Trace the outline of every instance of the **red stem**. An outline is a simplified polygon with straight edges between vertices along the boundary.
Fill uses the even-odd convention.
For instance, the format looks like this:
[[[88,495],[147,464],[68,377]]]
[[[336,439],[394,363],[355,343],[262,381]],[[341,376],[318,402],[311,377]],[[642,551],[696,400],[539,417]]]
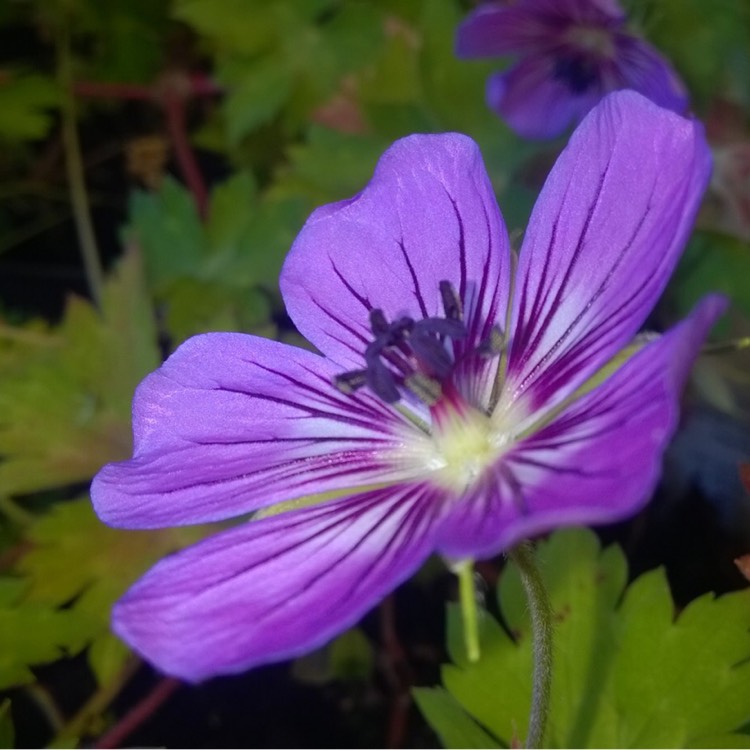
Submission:
[[[145,721],[155,713],[161,706],[176,690],[182,684],[179,680],[172,678],[162,678],[151,692],[137,704],[107,732],[101,736],[94,746],[96,748],[118,748],[123,741]]]
[[[185,100],[177,94],[167,93],[164,100],[164,109],[167,121],[167,126],[173,145],[177,162],[186,184],[192,194],[201,218],[205,220],[208,212],[208,192],[193,151],[188,140],[185,118]]]

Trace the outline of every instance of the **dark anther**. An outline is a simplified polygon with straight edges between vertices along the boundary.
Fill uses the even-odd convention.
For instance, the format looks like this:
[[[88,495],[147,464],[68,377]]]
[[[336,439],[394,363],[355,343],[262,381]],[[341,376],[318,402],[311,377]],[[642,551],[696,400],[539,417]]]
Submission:
[[[462,319],[461,302],[452,285],[446,281],[440,281],[439,288],[445,317],[431,317],[416,321],[405,315],[390,323],[381,308],[370,311],[370,326],[374,339],[367,345],[364,355],[366,368],[338,374],[334,381],[337,388],[345,393],[352,393],[365,385],[385,402],[394,403],[400,399],[400,389],[405,388],[427,404],[434,404],[441,396],[443,382],[451,377],[455,363],[452,354],[446,346],[446,339],[457,340],[464,339],[468,333]]]
[[[384,314],[381,309],[374,309],[370,311],[370,326],[373,334],[377,337],[381,336],[387,333],[390,327]]]
[[[506,346],[506,341],[502,332],[498,326],[493,326],[488,337],[480,344],[476,351],[479,356],[485,359],[490,359],[495,357],[502,353]]]
[[[368,371],[364,369],[344,372],[336,376],[334,381],[336,386],[342,393],[351,394],[361,387],[366,384]]]
[[[461,301],[452,285],[448,281],[444,280],[439,283],[439,288],[442,300],[443,308],[447,319],[457,321],[461,321],[463,316]]]

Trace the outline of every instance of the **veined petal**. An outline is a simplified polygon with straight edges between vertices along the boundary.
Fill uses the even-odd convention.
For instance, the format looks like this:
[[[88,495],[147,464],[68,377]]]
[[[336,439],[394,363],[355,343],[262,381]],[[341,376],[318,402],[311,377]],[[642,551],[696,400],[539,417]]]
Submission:
[[[507,71],[490,76],[487,83],[487,104],[500,115],[517,134],[530,139],[549,139],[560,134],[586,114],[601,98],[602,93],[598,85],[594,85],[582,94],[575,94],[564,80],[555,76],[554,58],[546,55],[531,55]]]
[[[615,41],[617,49],[616,58],[620,82],[617,88],[630,88],[637,91],[659,105],[679,113],[684,113],[688,107],[689,95],[683,83],[666,59],[646,43],[637,38],[626,35],[618,35]]]
[[[456,41],[456,55],[465,58],[502,56],[515,53],[527,53],[548,40],[550,30],[542,13],[543,9],[538,7],[541,3],[518,2],[512,5],[491,2],[478,5],[458,27]]]
[[[462,22],[457,31],[456,48],[457,56],[466,58],[503,56],[510,54],[527,54],[552,47],[559,42],[558,36],[571,24],[582,24],[607,27],[619,24],[624,20],[624,13],[615,0],[518,0],[511,4],[488,2],[481,4]]]
[[[572,404],[562,415],[522,442],[499,462],[492,479],[497,487],[494,496],[485,492],[456,505],[441,527],[437,549],[453,558],[494,554],[532,536],[563,525],[610,523],[634,514],[648,501],[659,478],[662,454],[678,423],[680,392],[707,333],[726,305],[722,297],[712,296],[703,300],[686,320],[638,352],[601,385]]]
[[[418,568],[431,551],[434,543],[434,521],[440,507],[431,489],[414,484],[369,493],[249,523],[220,534],[160,562],[125,594],[113,611],[114,632],[163,672],[195,682],[220,674],[235,673],[257,665],[293,657],[321,645],[351,625]]]
[[[381,158],[371,182],[356,198],[316,210],[300,232],[283,267],[280,284],[288,312],[302,334],[343,368],[361,368],[364,348],[372,338],[368,315],[372,308],[381,308],[389,320],[405,314],[415,319],[444,315],[438,284],[448,280],[462,299],[469,335],[461,346],[470,346],[482,340],[505,313],[509,282],[509,245],[507,235],[478,147],[470,138],[457,134],[409,136],[395,143]]]
[[[701,125],[660,108],[633,91],[610,94],[583,120],[555,165],[534,208],[521,251],[513,301],[507,389],[512,400],[524,395],[529,411],[560,401],[615,355],[635,334],[661,293],[675,265],[691,227],[710,173],[710,156]]]
[[[418,471],[409,464],[409,446],[418,446],[423,437],[418,429],[395,411],[363,392],[347,396],[337,391],[331,380],[341,370],[315,353],[245,334],[219,333],[197,336],[184,343],[159,370],[147,377],[137,390],[134,402],[134,456],[130,461],[105,466],[92,483],[92,499],[98,515],[109,525],[142,528],[219,520],[306,495],[352,490],[357,487],[400,481]]]

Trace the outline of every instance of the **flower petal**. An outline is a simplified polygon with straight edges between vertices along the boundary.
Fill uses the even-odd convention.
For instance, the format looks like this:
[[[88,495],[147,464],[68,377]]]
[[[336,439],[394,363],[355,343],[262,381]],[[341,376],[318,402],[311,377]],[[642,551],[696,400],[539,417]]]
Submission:
[[[637,38],[626,35],[618,35],[615,40],[616,46],[616,56],[619,79],[618,88],[629,88],[637,91],[659,105],[679,113],[684,113],[688,107],[689,97],[687,90],[679,77],[668,62],[649,45]]]
[[[647,502],[659,478],[662,454],[676,427],[679,410],[679,395],[709,328],[726,307],[723,298],[712,295],[701,302],[688,319],[639,351],[599,387],[582,397],[555,420],[524,441],[502,459],[494,474],[495,494],[486,492],[455,507],[439,531],[438,550],[453,558],[489,556],[530,537],[562,525],[610,523],[634,514]]]
[[[328,356],[346,368],[362,367],[364,347],[372,338],[369,323],[369,310],[381,309],[389,320],[405,314],[416,319],[444,314],[439,287],[440,281],[449,281],[463,301],[465,319],[470,330],[466,346],[482,340],[505,313],[509,282],[509,247],[507,235],[478,147],[470,138],[457,134],[411,136],[395,143],[381,158],[371,182],[357,197],[316,210],[301,231],[283,267],[280,284],[288,312],[302,334]]]
[[[554,49],[569,26],[575,24],[590,27],[613,27],[623,22],[625,17],[616,0],[519,0],[510,4],[490,2],[479,5],[462,23],[457,30],[456,53],[461,58],[502,56],[514,53],[523,54],[539,51],[541,47]]]
[[[615,355],[634,335],[660,295],[678,259],[695,216],[711,169],[709,152],[701,125],[658,107],[633,91],[611,94],[587,116],[556,163],[535,206],[521,251],[513,301],[507,390],[513,399],[525,393],[530,411],[563,398]]]
[[[113,611],[113,628],[118,635],[163,672],[196,682],[215,675],[240,672],[253,666],[294,657],[319,646],[354,623],[378,601],[413,573],[432,551],[434,518],[440,507],[433,496],[436,491],[416,485],[381,490],[253,522],[231,529],[160,562],[126,594]]]
[[[473,10],[457,29],[456,44],[456,54],[460,57],[465,58],[502,56],[515,53],[527,53],[538,48],[539,44],[548,40],[550,31],[544,12],[545,8],[539,6],[549,6],[549,2],[541,2],[518,2],[512,5],[503,5],[499,3],[484,3]]]
[[[312,493],[328,493],[401,480],[415,473],[408,460],[408,448],[427,438],[401,415],[365,393],[343,395],[331,383],[339,369],[318,355],[291,346],[243,334],[222,333],[197,336],[184,343],[159,370],[147,377],[137,390],[134,402],[134,459],[104,467],[92,483],[92,498],[96,511],[105,522],[115,526],[143,528],[218,520]]]
[[[564,80],[556,76],[554,68],[555,62],[553,57],[545,55],[533,55],[506,71],[489,77],[487,85],[487,103],[520,136],[531,139],[546,139],[555,137],[579,120],[601,99],[602,91],[595,83],[583,93],[574,93]]]

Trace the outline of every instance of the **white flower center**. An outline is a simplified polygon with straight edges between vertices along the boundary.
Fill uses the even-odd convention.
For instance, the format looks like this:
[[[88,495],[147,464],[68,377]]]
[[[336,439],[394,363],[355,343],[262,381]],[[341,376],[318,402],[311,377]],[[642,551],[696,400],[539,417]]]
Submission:
[[[459,411],[451,406],[443,410],[433,424],[433,436],[434,454],[429,464],[434,480],[442,486],[460,492],[476,482],[490,466],[496,462],[509,444],[509,437],[506,433],[499,431],[489,418],[478,410],[465,406]]]

